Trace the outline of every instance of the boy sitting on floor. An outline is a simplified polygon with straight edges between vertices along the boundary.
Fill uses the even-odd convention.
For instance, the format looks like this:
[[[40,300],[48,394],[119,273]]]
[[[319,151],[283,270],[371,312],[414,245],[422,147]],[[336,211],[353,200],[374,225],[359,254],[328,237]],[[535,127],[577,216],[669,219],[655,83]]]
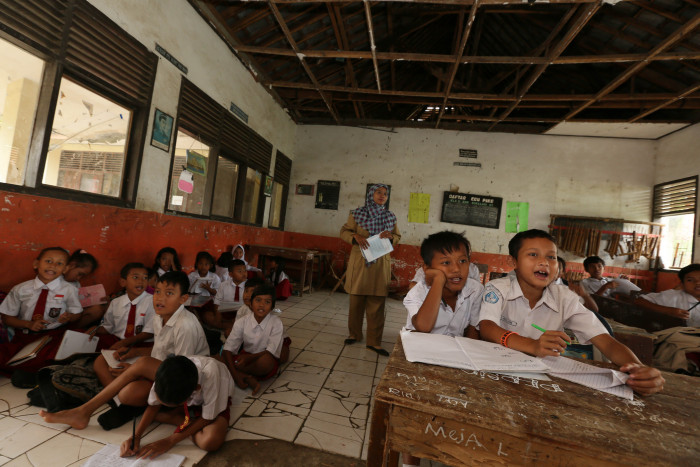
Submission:
[[[673,289],[655,293],[646,294],[636,299],[634,303],[645,308],[662,313],[681,318],[686,320],[686,325],[690,327],[700,327],[700,264],[691,264],[679,270],[678,275],[681,282],[681,289]]]
[[[268,379],[276,375],[280,362],[280,356],[283,345],[283,324],[279,317],[271,313],[275,303],[275,288],[270,285],[263,285],[256,288],[252,294],[251,305],[251,313],[235,321],[233,328],[224,346],[223,356],[236,384],[242,388],[252,387],[254,396],[260,390],[260,381]]]
[[[213,306],[205,309],[200,312],[203,323],[217,329],[223,329],[227,337],[237,315],[236,312],[244,303],[244,292],[246,285],[247,274],[246,265],[242,260],[234,259],[229,262],[227,280],[221,283],[217,294],[214,299]],[[229,307],[226,312],[219,310],[222,305]]]
[[[92,413],[133,383],[148,381],[151,388],[148,394],[148,407],[136,429],[132,447],[132,437],[124,441],[121,447],[121,457],[137,456],[144,458],[154,458],[170,449],[184,439],[191,436],[195,444],[202,449],[213,452],[224,443],[229,423],[231,398],[234,386],[232,378],[224,364],[210,357],[194,356],[170,356],[164,362],[150,357],[144,357],[136,362],[91,400],[74,409],[53,413],[42,410],[40,414],[47,422],[67,424],[78,430],[86,428]],[[141,446],[141,439],[148,427],[154,421],[178,426],[173,434],[163,439]]]
[[[626,384],[641,395],[649,395],[662,390],[665,381],[658,370],[643,365],[631,350],[613,338],[594,314],[581,305],[576,295],[563,287],[549,285],[557,278],[557,248],[551,235],[541,230],[533,229],[516,234],[509,243],[509,253],[514,264],[516,275],[490,281],[486,287],[481,308],[480,335],[485,339],[538,357],[557,356],[566,348],[568,337],[563,328],[571,329],[583,344],[592,343],[623,372],[631,374]],[[533,324],[545,329],[544,333],[534,328]]]

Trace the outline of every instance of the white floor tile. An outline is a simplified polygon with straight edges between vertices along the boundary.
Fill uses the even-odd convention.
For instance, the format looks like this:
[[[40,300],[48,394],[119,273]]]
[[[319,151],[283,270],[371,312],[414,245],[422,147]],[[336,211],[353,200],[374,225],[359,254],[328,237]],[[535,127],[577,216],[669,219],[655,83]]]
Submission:
[[[376,369],[376,363],[370,361],[351,358],[344,357],[340,357],[337,362],[333,367],[333,369],[350,373],[354,373],[367,376],[374,376]]]
[[[323,387],[333,390],[346,391],[353,394],[370,396],[372,388],[373,378],[370,376],[364,376],[335,370],[330,373]]]
[[[337,339],[336,338],[337,342],[327,342],[316,337],[310,342],[306,345],[305,350],[310,351],[318,352],[331,355],[338,356],[342,352],[344,345],[341,340]]]
[[[308,350],[303,350],[295,359],[295,363],[315,366],[325,368],[332,368],[335,363],[337,359],[337,356],[324,353],[310,351]]]
[[[38,467],[54,467],[67,466],[89,457],[101,449],[104,445],[96,442],[65,433],[61,433],[53,438],[27,452],[27,457],[33,466]]]
[[[60,431],[9,417],[0,419],[0,455],[7,457],[14,458],[21,455],[42,443],[52,438],[60,433]]]
[[[294,442],[297,444],[306,446],[351,457],[357,458],[361,455],[362,443],[357,441],[349,440],[330,433],[304,426]]]
[[[372,362],[376,362],[378,354],[377,353],[366,348],[366,346],[362,343],[357,343],[350,345],[346,345],[341,354],[341,357],[360,359]]]

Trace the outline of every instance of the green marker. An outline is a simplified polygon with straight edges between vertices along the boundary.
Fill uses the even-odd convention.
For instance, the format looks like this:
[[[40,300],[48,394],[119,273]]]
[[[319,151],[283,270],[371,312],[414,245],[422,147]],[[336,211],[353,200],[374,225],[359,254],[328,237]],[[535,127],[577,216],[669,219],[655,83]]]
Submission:
[[[531,324],[532,327],[544,333],[546,330],[535,324]],[[570,345],[570,342],[564,341],[568,344],[566,345]]]

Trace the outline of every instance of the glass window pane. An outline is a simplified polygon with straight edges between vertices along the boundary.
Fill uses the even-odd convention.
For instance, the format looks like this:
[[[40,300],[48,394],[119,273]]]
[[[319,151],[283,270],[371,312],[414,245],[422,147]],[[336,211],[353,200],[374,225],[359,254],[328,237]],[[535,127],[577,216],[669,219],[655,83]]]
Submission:
[[[664,224],[662,241],[661,241],[659,253],[666,268],[682,268],[692,263],[693,231],[695,216],[693,213],[664,217],[657,221]]]
[[[269,218],[269,227],[277,228],[281,227],[281,218],[283,202],[284,187],[281,183],[274,182],[271,197],[271,202]]]
[[[212,214],[223,217],[232,218],[234,213],[236,191],[239,172],[239,165],[222,157],[218,157],[217,171],[215,180],[214,193],[212,205]]]
[[[26,163],[36,111],[44,63],[41,59],[37,58],[4,40],[0,39],[0,183],[23,185],[25,176]]]
[[[203,214],[203,203],[207,177],[208,159],[211,148],[184,130],[179,128],[177,134],[174,162],[171,177],[169,202],[168,209],[175,211],[193,214]],[[179,177],[188,163],[188,158],[192,168],[189,172],[193,174],[191,194],[184,190],[190,184],[186,182],[181,185]]]
[[[126,147],[132,112],[82,86],[62,77],[43,177],[43,184],[115,197],[120,197],[123,178]]]
[[[248,223],[257,223],[257,216],[261,190],[262,174],[254,169],[247,168],[246,176],[244,197],[242,210],[241,221]]]

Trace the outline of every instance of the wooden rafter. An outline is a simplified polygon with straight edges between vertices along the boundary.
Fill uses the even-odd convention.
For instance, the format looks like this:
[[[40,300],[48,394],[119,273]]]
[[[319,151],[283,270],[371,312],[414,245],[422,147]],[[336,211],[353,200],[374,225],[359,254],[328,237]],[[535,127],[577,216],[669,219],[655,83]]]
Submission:
[[[695,84],[682,91],[679,95],[652,108],[642,112],[629,120],[630,123],[634,123],[651,114],[663,108],[666,108],[676,102],[683,99],[687,96],[692,94],[700,90],[700,84]]]
[[[329,4],[327,7],[338,46],[339,50],[348,50],[348,42],[342,15],[340,11],[340,7],[336,5],[332,6]],[[353,87],[358,87],[354,67],[351,59],[345,59],[345,64],[347,79]],[[353,105],[357,118],[364,118],[364,111],[361,103],[353,102]]]
[[[374,32],[372,20],[372,15],[370,7],[368,0],[363,0],[366,17],[367,27],[369,37],[371,54],[372,54],[372,60],[373,64],[377,88],[381,92],[381,80],[377,61],[376,52],[376,47],[374,39]]]
[[[324,102],[336,123],[340,122],[339,118],[332,105],[325,93],[321,90],[318,82],[312,71],[306,62],[305,58],[300,52],[297,45],[288,28],[282,16],[274,2],[270,1],[269,6],[271,11],[283,32],[286,39],[296,54],[302,66]]]

